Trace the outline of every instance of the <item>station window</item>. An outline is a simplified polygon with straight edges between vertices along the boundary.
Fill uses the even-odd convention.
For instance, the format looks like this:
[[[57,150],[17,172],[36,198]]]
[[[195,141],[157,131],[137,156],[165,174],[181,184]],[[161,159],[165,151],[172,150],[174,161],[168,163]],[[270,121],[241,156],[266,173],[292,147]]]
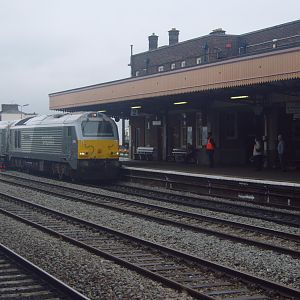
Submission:
[[[181,63],[181,67],[185,67],[186,65],[186,61],[182,61]]]
[[[174,63],[172,63],[171,66],[171,70],[174,70],[176,68],[176,64]]]
[[[224,122],[225,130],[225,135],[226,139],[236,139],[237,137],[237,114],[234,112],[230,112],[232,113],[226,113],[225,116],[225,124]]]
[[[196,63],[197,65],[202,63],[202,59],[203,58],[199,57],[197,58],[196,59]]]
[[[164,66],[159,66],[158,68],[158,72],[163,72],[164,70]]]

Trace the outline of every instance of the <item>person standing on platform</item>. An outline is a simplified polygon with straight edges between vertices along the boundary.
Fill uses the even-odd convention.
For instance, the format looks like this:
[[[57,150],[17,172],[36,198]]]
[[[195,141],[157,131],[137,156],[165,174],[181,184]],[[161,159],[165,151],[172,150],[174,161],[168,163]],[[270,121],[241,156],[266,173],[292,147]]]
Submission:
[[[286,171],[285,160],[285,154],[286,150],[285,143],[281,134],[279,134],[278,137],[278,142],[277,149],[279,161],[281,170],[284,171]]]
[[[258,137],[254,139],[256,140],[255,141],[253,149],[253,159],[256,172],[262,170],[263,162],[263,149],[262,142]]]
[[[209,161],[209,165],[211,168],[214,167],[214,154],[215,144],[211,133],[208,133],[208,137],[206,147],[206,151],[208,155]]]
[[[196,161],[196,150],[193,145],[189,143],[187,146],[187,154],[185,160],[188,164],[188,162],[192,162]]]

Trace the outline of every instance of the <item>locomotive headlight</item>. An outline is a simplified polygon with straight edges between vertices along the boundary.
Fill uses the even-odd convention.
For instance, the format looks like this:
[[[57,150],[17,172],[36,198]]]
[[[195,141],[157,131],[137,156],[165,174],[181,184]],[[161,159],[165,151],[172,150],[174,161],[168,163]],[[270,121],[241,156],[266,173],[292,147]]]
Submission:
[[[79,155],[82,156],[86,155],[88,153],[82,152],[80,152]]]

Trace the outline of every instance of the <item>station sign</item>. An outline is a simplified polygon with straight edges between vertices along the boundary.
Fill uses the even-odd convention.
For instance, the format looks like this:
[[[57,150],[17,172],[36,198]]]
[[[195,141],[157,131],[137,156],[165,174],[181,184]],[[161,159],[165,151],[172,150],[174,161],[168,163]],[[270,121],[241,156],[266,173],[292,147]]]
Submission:
[[[300,119],[300,113],[295,113],[297,114],[293,114],[293,119],[295,120],[296,119]]]
[[[155,126],[161,126],[161,120],[154,120],[153,122],[152,120],[152,125]]]
[[[131,108],[131,116],[138,116],[139,114],[139,110],[134,108]]]
[[[290,102],[286,103],[286,113],[289,114],[300,114],[300,102]]]

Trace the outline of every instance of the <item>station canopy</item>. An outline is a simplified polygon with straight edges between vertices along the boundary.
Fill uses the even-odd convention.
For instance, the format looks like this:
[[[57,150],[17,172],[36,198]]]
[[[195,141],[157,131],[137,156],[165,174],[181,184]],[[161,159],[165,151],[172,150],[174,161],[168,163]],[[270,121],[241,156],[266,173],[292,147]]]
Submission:
[[[275,92],[287,94],[300,97],[300,46],[261,54],[230,59],[189,68],[140,77],[135,77],[53,93],[49,94],[49,106],[51,110],[70,111],[104,111],[111,116],[123,118],[128,118],[132,107],[141,106],[149,113],[169,110],[175,101],[189,101],[194,108],[201,107],[202,103],[214,99],[226,100],[235,95],[247,95],[254,100],[262,95]]]

